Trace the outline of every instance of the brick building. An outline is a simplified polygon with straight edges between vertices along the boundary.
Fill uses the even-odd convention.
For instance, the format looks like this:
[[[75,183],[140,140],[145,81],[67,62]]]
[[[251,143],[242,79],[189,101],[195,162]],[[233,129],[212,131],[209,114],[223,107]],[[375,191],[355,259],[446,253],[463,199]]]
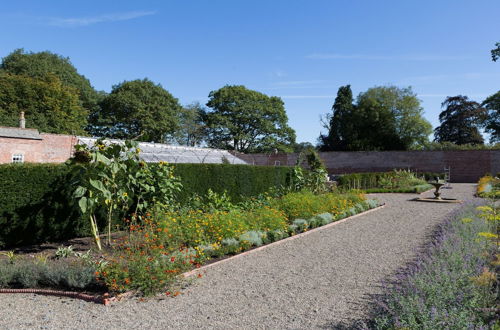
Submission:
[[[20,112],[19,127],[4,127],[0,126],[0,163],[14,163],[25,162],[48,163],[60,163],[65,161],[72,156],[74,146],[78,140],[76,136],[68,135],[39,133],[38,129],[25,128],[25,123],[24,112]]]

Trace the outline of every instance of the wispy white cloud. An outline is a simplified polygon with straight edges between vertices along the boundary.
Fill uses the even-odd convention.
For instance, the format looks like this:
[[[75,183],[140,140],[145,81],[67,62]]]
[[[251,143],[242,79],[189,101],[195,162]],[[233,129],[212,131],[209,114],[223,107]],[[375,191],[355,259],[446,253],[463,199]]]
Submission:
[[[53,26],[64,27],[74,27],[87,26],[99,23],[109,22],[124,21],[146,16],[148,16],[156,14],[156,11],[132,11],[134,12],[115,13],[103,15],[93,16],[88,17],[66,18],[51,18],[48,20],[48,24]]]
[[[388,60],[417,61],[438,61],[461,60],[466,60],[471,58],[464,56],[442,55],[390,55],[356,54],[348,54],[326,53],[314,53],[306,56],[306,58],[316,60],[372,60],[376,61],[381,60],[383,61]]]

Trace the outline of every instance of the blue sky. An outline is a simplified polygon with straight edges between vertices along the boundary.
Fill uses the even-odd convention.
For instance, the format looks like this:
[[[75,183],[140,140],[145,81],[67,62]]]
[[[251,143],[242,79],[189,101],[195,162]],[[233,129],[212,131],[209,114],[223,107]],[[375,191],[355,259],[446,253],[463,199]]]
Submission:
[[[96,89],[110,91],[112,85],[127,80],[147,77],[163,86],[184,104],[195,101],[206,102],[208,93],[227,84],[242,84],[252,89],[283,98],[291,126],[297,131],[297,140],[315,143],[321,129],[320,116],[329,112],[338,88],[350,83],[355,95],[373,86],[392,84],[403,87],[411,86],[423,102],[426,118],[437,127],[441,101],[447,96],[464,94],[479,102],[500,89],[500,63],[491,61],[489,52],[500,39],[500,1],[435,0],[431,1],[335,1],[228,0],[194,1],[3,1],[0,17],[0,58],[17,48],[33,51],[48,50],[69,57],[78,70],[89,79]]]

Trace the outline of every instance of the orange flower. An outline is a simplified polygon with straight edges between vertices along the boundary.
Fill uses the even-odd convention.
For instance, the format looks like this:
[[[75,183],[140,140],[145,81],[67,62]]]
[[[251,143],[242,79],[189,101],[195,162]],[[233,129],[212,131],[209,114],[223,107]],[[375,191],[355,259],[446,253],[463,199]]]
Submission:
[[[203,277],[202,276],[202,274],[200,273],[196,276],[199,278]]]
[[[166,294],[165,295],[169,296],[169,295],[172,293],[168,291],[164,293]]]
[[[177,290],[174,294],[174,297],[179,295],[182,294],[178,291]]]
[[[171,262],[173,262],[175,261],[175,257],[171,257],[170,261],[171,259]]]

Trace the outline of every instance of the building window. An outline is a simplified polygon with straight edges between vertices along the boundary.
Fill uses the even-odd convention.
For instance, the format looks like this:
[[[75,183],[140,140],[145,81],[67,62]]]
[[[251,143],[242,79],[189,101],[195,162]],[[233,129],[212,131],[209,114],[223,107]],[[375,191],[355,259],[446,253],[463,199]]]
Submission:
[[[281,164],[282,163],[278,160],[275,160],[274,165],[276,166],[280,166]]]
[[[24,161],[24,155],[22,154],[13,154],[12,157],[12,163],[23,163]]]

